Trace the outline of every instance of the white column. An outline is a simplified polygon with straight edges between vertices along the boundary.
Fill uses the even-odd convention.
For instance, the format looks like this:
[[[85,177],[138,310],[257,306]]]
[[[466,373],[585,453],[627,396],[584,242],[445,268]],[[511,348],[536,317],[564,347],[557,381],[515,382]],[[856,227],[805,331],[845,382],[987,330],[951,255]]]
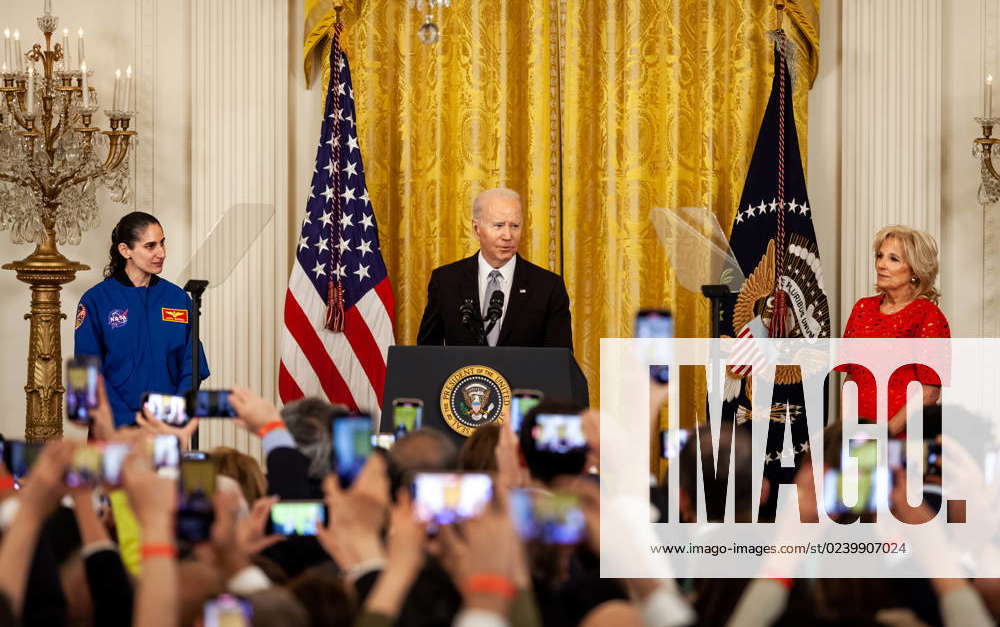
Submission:
[[[844,321],[856,299],[873,293],[874,262],[870,247],[873,234],[887,224],[900,223],[928,231],[941,241],[942,52],[942,0],[844,0],[842,20],[842,110],[843,150],[841,156],[842,180],[842,253],[841,314]]]
[[[283,298],[288,276],[287,212],[288,158],[288,6],[276,0],[191,0],[192,56],[190,62],[192,97],[191,171],[192,179],[192,277],[216,277],[205,298],[202,321],[202,335],[212,374],[205,387],[217,389],[241,384],[275,401]],[[201,426],[201,449],[226,445],[259,456],[259,441],[225,420],[207,420]]]

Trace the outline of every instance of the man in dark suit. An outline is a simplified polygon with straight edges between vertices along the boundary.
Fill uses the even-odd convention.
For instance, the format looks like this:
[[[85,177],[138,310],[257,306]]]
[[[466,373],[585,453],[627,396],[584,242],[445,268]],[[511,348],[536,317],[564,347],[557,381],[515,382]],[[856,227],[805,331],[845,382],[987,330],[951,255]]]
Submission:
[[[499,318],[485,335],[488,346],[544,346],[573,348],[568,295],[562,277],[529,262],[517,254],[522,231],[523,215],[520,196],[512,190],[499,188],[480,193],[473,202],[472,229],[480,244],[480,251],[471,257],[437,268],[432,273],[428,288],[428,299],[418,333],[417,343],[423,345],[476,345],[481,343],[484,327],[489,328],[490,305],[498,302],[497,290],[503,295]]]

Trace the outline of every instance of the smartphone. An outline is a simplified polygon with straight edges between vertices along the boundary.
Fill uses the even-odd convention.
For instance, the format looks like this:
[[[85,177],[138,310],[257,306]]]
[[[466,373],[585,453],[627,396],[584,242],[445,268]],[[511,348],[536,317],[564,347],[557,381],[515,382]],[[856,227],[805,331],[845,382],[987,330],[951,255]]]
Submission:
[[[674,324],[671,312],[664,309],[641,309],[636,313],[634,328],[634,338],[670,338],[674,337]]]
[[[182,493],[179,498],[178,506],[175,518],[175,532],[178,539],[193,543],[207,542],[211,537],[211,529],[214,522],[214,506],[211,498],[200,491],[192,493]]]
[[[187,413],[192,417],[232,418],[237,416],[235,409],[229,403],[230,390],[193,390],[188,392],[186,396],[187,406]]]
[[[100,359],[90,356],[82,356],[68,359],[66,363],[66,397],[67,419],[74,423],[81,425],[89,425],[91,421],[90,412],[98,406],[98,393],[97,388],[100,371]]]
[[[510,427],[515,433],[519,433],[523,418],[531,409],[541,402],[544,396],[542,392],[538,390],[528,389],[516,389],[512,391],[510,411]]]
[[[215,494],[217,469],[215,462],[208,453],[197,451],[183,454],[180,461],[180,469],[181,489],[185,495],[202,494],[210,499]]]
[[[157,474],[173,479],[177,479],[180,473],[181,455],[179,438],[175,435],[169,434],[160,434],[155,436],[153,443],[153,467]]]
[[[887,504],[893,487],[892,478],[892,472],[888,467],[872,468],[865,468],[859,464],[858,477],[857,500],[853,506],[845,506],[841,473],[833,469],[828,470],[824,476],[824,489],[823,496],[826,510],[832,517],[847,513],[860,514],[876,514],[879,502]]]
[[[691,435],[691,430],[687,429],[676,429],[676,439],[669,438],[670,430],[661,430],[661,457],[664,459],[675,459],[684,447]]]
[[[315,536],[320,526],[326,523],[326,511],[324,502],[320,500],[303,500],[299,501],[284,501],[276,503],[271,507],[268,525],[268,533],[279,534],[289,536],[295,535],[304,536]]]
[[[118,487],[122,486],[121,472],[126,458],[130,450],[129,444],[124,442],[110,442],[105,445],[102,458],[101,471],[102,481],[107,485],[111,487]]]
[[[343,487],[347,487],[351,485],[363,466],[372,449],[372,425],[370,416],[362,414],[342,416],[332,419],[331,426],[332,439],[331,458],[331,467],[337,474]]]
[[[580,452],[586,448],[587,444],[582,427],[582,417],[577,414],[540,414],[536,417],[537,421],[532,433],[537,450],[547,452],[561,454]]]
[[[393,421],[396,437],[400,438],[416,430],[421,428],[422,422],[423,401],[415,398],[398,398],[393,400],[392,404],[393,408]]]
[[[180,463],[180,482],[181,490],[175,522],[177,538],[188,542],[197,543],[207,541],[211,536],[211,528],[214,521],[214,508],[212,500],[216,487],[216,464],[209,454],[202,452],[193,452],[182,455]]]
[[[556,492],[552,493],[516,489],[509,493],[508,504],[514,525],[522,539],[526,541],[537,540],[545,543],[570,545],[582,542],[586,529],[586,521],[579,504],[579,498],[573,494]]]
[[[925,440],[925,474],[937,476],[941,476],[942,451],[942,447],[941,443],[930,440]]]
[[[38,442],[27,442],[20,440],[7,440],[4,449],[4,461],[7,468],[11,475],[16,479],[20,479],[27,475],[32,467],[40,452],[43,444]]]
[[[395,442],[396,436],[391,433],[372,434],[372,448],[381,448],[386,450],[390,450]]]
[[[91,446],[83,446],[75,450],[69,466],[66,470],[64,477],[64,481],[67,487],[73,488],[80,487],[96,487],[102,475],[102,454],[99,448]]]
[[[190,418],[187,409],[187,403],[185,397],[158,393],[145,393],[141,398],[142,405],[158,420],[166,424],[179,427],[187,424]]]
[[[904,440],[898,440],[890,439],[887,444],[887,464],[890,469],[901,469],[905,468],[906,457],[905,444]]]
[[[252,604],[248,601],[228,594],[223,594],[216,598],[206,601],[203,606],[203,627],[238,627],[251,625],[253,610]]]
[[[477,516],[485,509],[492,499],[493,491],[492,477],[485,473],[436,473],[416,473],[412,483],[413,505],[416,518],[426,524],[443,525],[451,524]]]
[[[670,311],[663,309],[641,309],[636,314],[634,326],[634,338],[674,338],[674,322]],[[669,370],[667,365],[650,365],[650,376],[653,381],[662,384],[669,383]],[[656,354],[657,360],[669,361],[669,354]]]

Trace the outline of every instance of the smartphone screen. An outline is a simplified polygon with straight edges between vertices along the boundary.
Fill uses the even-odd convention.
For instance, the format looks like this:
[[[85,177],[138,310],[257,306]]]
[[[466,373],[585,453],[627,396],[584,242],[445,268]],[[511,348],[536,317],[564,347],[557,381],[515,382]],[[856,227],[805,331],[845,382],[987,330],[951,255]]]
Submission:
[[[212,500],[216,487],[216,464],[209,454],[201,452],[194,452],[183,455],[180,462],[181,493],[176,518],[176,533],[178,538],[194,543],[203,542],[211,537],[211,527],[214,521],[214,508]]]
[[[91,446],[83,446],[75,450],[70,464],[65,473],[64,479],[65,485],[72,488],[81,487],[93,487],[97,485],[101,476],[102,464],[102,455],[99,448]]]
[[[412,484],[414,513],[418,520],[428,524],[441,525],[451,524],[474,517],[481,513],[492,499],[493,487],[492,478],[487,473],[416,473]]]
[[[20,440],[7,440],[4,448],[5,460],[5,464],[8,470],[16,479],[20,479],[28,474],[38,456],[43,445],[36,442],[27,442]]]
[[[237,416],[235,409],[229,403],[230,390],[200,390],[187,392],[187,410],[191,417],[199,417],[232,418]]]
[[[342,486],[346,487],[352,484],[372,450],[372,432],[371,417],[367,415],[349,415],[332,419],[331,431],[333,440],[331,454],[332,467],[338,475]]]
[[[510,412],[510,427],[515,433],[519,433],[523,417],[543,399],[543,393],[537,390],[533,390],[515,389],[512,393]]]
[[[509,509],[516,529],[523,540],[528,541],[534,540],[552,544],[577,544],[583,540],[586,529],[586,520],[579,506],[579,500],[576,495],[558,492],[550,493],[517,489],[510,492],[508,500]]]
[[[582,417],[577,414],[539,414],[533,432],[536,450],[560,454],[576,452],[586,448],[587,444],[582,427]]]
[[[182,457],[180,464],[181,487],[185,496],[199,493],[209,498],[214,495],[216,487],[216,464],[207,453],[196,452],[195,456],[190,453]]]
[[[904,443],[902,440],[889,440],[887,444],[887,461],[889,469],[898,469],[905,468],[906,454]]]
[[[66,361],[66,394],[67,417],[71,422],[82,425],[91,424],[90,411],[98,406],[97,388],[100,371],[100,361],[97,357],[84,356],[79,358],[72,358]]]
[[[253,614],[253,608],[250,602],[224,593],[217,598],[206,601],[203,607],[203,627],[235,627],[250,626]]]
[[[324,502],[319,500],[307,500],[305,501],[287,501],[275,503],[271,508],[269,521],[270,533],[285,535],[315,536],[318,530],[326,521],[326,511]]]
[[[398,398],[393,401],[393,421],[396,437],[402,437],[422,427],[422,417],[423,403],[420,399],[410,398]]]
[[[146,393],[141,400],[144,407],[159,421],[172,426],[184,426],[189,422],[189,416],[186,407],[186,401],[184,397],[157,393]]]
[[[171,434],[158,434],[153,441],[153,467],[157,474],[170,478],[176,479],[179,475],[181,459],[180,444],[178,437]]]
[[[124,461],[128,454],[130,449],[129,444],[124,442],[111,442],[105,445],[102,458],[102,479],[107,486],[118,487],[122,485],[121,473]]]
[[[685,429],[678,429],[674,438],[670,438],[670,430],[661,430],[661,457],[665,459],[675,459],[686,444],[691,434],[691,430]]]
[[[389,433],[372,434],[372,448],[381,448],[387,450],[391,449],[395,442],[396,435]]]
[[[639,338],[674,338],[674,321],[670,312],[662,309],[642,309],[637,312],[634,327],[634,337]],[[669,371],[667,365],[651,365],[650,370],[651,379],[660,384],[665,384],[669,382]],[[663,350],[654,355],[654,361],[670,362],[668,351]]]
[[[638,311],[636,315],[634,332],[636,338],[670,338],[674,336],[674,324],[672,315],[669,311],[660,309],[643,309]]]
[[[876,513],[880,502],[888,505],[892,487],[892,471],[886,467],[874,468],[858,467],[857,498],[853,505],[846,505],[842,476],[839,471],[832,469],[827,471],[824,477],[824,504],[828,513],[833,516],[846,513],[861,514],[867,514]]]

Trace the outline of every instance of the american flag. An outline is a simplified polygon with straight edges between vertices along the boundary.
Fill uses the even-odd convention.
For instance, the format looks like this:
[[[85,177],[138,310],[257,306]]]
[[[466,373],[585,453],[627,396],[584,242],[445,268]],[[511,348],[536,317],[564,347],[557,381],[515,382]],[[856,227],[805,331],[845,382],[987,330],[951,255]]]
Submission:
[[[394,300],[387,270],[380,252],[377,225],[365,182],[348,61],[338,42],[342,26],[337,24],[331,52],[329,84],[311,188],[285,302],[281,361],[279,372],[279,395],[284,404],[305,396],[320,396],[378,416],[382,402],[388,347],[393,344]]]
[[[749,325],[745,325],[737,335],[737,339],[727,361],[733,374],[739,377],[750,375],[752,371],[759,373],[766,364],[767,358],[756,346],[755,337]]]

